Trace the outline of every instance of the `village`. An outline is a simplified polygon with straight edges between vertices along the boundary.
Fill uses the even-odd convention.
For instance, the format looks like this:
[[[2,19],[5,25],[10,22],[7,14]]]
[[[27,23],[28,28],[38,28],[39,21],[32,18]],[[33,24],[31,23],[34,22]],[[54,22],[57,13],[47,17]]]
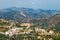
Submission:
[[[59,34],[56,33],[56,34],[54,30],[47,30],[47,29],[43,29],[38,27],[40,27],[32,26],[33,24],[30,24],[30,23],[22,23],[20,24],[21,27],[16,27],[17,26],[13,27],[14,24],[12,23],[11,25],[8,26],[8,31],[5,31],[5,32],[0,32],[1,34],[3,34],[7,36],[8,35],[9,37],[12,37],[13,35],[25,35],[25,36],[23,36],[24,37],[24,40],[30,40],[28,39],[27,35],[29,35],[30,34],[31,37],[36,37],[37,39],[39,39],[39,40],[53,40],[52,37],[53,36],[55,35],[58,36]],[[26,34],[26,35],[25,34]]]
[[[31,23],[21,23],[21,24],[19,24],[19,26],[16,26],[16,24],[14,22],[11,22],[11,21],[7,21],[3,19],[0,20],[1,22],[4,23],[5,25],[1,27],[0,27],[0,34],[2,34],[9,37],[10,38],[12,37],[12,40],[14,39],[15,40],[15,37],[18,37],[18,38],[16,38],[17,39],[19,38],[20,40],[53,40],[53,37],[58,37],[60,34],[55,31],[55,29],[52,30],[52,29],[43,29],[43,28],[36,26],[34,24]],[[14,35],[16,35],[14,36]],[[9,22],[10,22],[10,23]],[[1,25],[0,25],[1,26]],[[19,37],[18,36],[19,36]],[[23,39],[22,39],[23,38]],[[11,39],[10,40],[11,40]]]

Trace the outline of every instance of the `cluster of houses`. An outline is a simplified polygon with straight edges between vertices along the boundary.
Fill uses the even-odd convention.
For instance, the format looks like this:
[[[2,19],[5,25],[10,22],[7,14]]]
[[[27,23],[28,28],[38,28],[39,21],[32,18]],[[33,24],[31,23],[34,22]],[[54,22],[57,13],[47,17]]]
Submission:
[[[19,25],[22,26],[22,27],[14,27],[10,29],[4,33],[5,35],[9,35],[9,37],[13,36],[14,34],[28,34],[34,31],[36,32],[39,33],[38,37],[36,38],[41,39],[42,38],[42,36],[45,36],[48,35],[49,36],[53,35],[54,34],[54,31],[52,30],[49,31],[48,33],[46,29],[43,29],[36,27],[34,28],[35,30],[31,29],[30,27],[31,27],[31,24],[28,23],[23,23]],[[23,27],[26,27],[26,29],[23,29]],[[44,38],[44,40],[47,40]],[[9,26],[9,28],[11,27]],[[32,27],[33,28],[33,27]],[[51,40],[52,40],[52,39]]]

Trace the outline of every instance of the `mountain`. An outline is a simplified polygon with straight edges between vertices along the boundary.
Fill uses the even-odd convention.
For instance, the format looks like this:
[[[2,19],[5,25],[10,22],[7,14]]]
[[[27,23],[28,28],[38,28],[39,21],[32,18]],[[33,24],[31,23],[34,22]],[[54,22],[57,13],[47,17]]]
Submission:
[[[49,18],[49,23],[47,24],[52,24],[50,25],[55,24],[60,21],[60,14],[57,14]]]
[[[19,26],[21,22],[22,23],[26,23],[27,22],[32,23],[37,26],[43,28],[51,28],[52,29],[53,28],[57,30],[58,31],[60,31],[60,11],[54,10],[47,10],[39,9],[25,8],[24,7],[20,8],[14,7],[10,7],[12,8],[7,8],[0,10],[0,18],[6,19],[13,23],[16,23],[14,22],[18,23]]]
[[[56,29],[56,31],[60,31],[60,14],[57,14],[49,18],[48,22],[48,26],[52,28]]]
[[[0,18],[10,19],[15,20],[19,22],[22,22],[20,21],[25,22],[26,22],[30,20],[38,18],[38,19],[43,18],[47,18],[52,16],[56,14],[60,14],[60,11],[52,10],[48,10],[38,9],[26,8],[22,7],[20,8],[14,7],[10,7],[12,8],[7,8],[0,10]]]

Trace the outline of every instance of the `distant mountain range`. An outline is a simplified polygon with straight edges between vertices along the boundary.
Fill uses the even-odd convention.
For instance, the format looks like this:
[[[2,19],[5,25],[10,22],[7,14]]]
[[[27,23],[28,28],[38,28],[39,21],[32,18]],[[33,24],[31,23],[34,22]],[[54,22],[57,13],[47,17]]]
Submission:
[[[48,18],[56,14],[60,14],[60,11],[53,10],[49,10],[37,9],[26,8],[22,7],[20,8],[14,7],[10,7],[12,8],[7,8],[0,10],[0,18],[10,19],[15,20],[19,21],[17,22],[22,22],[20,21],[25,22],[27,21],[30,22],[29,20],[36,19]]]
[[[22,7],[22,8],[10,7],[12,8],[8,8],[0,10],[0,17],[6,18],[9,17],[7,18],[13,18],[15,16],[24,17],[21,13],[23,13],[26,17],[37,18],[42,18],[51,16],[55,14],[60,13],[60,11],[52,10],[47,10],[39,9],[35,9],[35,10],[30,8],[26,8]],[[12,16],[13,16],[13,17],[12,17]]]
[[[37,26],[40,27],[44,28],[47,27],[53,29],[51,28],[55,28],[55,29],[60,31],[60,11],[53,10],[49,10],[37,9],[25,8],[24,7],[20,8],[14,7],[10,7],[12,8],[7,8],[0,10],[0,18],[7,19],[10,21],[12,21],[14,23],[18,23],[20,26],[20,23],[26,23],[27,22],[32,23]]]

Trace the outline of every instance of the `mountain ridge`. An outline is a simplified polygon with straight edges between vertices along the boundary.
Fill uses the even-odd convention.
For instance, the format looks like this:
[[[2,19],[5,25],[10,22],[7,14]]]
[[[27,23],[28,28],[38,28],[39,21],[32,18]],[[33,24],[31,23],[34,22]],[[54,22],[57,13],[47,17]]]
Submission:
[[[6,8],[8,9],[4,9],[0,10],[0,18],[5,19],[11,20],[11,22],[17,23],[19,25],[22,23],[31,23],[39,27],[44,28],[54,28],[58,30],[59,29],[60,30],[59,28],[60,26],[58,26],[58,23],[60,25],[59,22],[60,24],[60,11],[52,10],[39,10],[41,9],[37,10],[26,8]],[[56,26],[55,27],[55,25],[56,25]]]
[[[20,21],[21,23],[20,19],[21,20],[32,18],[31,19],[37,18],[41,19],[39,18],[48,18],[56,14],[60,14],[60,11],[53,10],[49,10],[37,9],[38,10],[34,9],[36,10],[29,8],[20,7],[22,8],[12,7],[10,7],[12,8],[7,8],[0,10],[0,18],[10,19]]]

